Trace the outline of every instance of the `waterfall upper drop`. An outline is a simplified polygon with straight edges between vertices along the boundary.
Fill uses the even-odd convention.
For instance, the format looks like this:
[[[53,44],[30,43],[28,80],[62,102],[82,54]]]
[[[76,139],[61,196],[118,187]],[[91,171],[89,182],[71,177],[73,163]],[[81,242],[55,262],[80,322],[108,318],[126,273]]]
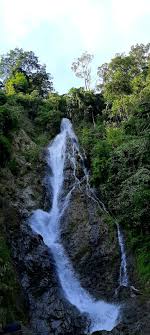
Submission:
[[[86,313],[91,322],[90,330],[91,332],[99,330],[112,330],[117,323],[119,312],[119,307],[113,304],[107,303],[101,300],[97,301],[84,289],[82,287],[73,269],[72,265],[67,256],[63,246],[60,241],[60,233],[61,229],[60,224],[62,216],[68,206],[71,195],[75,187],[81,183],[76,176],[76,162],[75,151],[78,152],[82,160],[82,155],[80,154],[78,142],[77,138],[73,130],[71,122],[67,119],[63,119],[61,123],[61,132],[55,138],[48,148],[47,162],[51,172],[51,174],[47,176],[48,185],[52,190],[52,206],[49,212],[45,212],[39,209],[34,212],[30,220],[30,223],[33,231],[39,234],[43,237],[44,242],[50,249],[54,258],[59,279],[66,298],[73,305],[82,313]],[[64,181],[64,170],[67,151],[67,143],[69,140],[72,150],[72,157],[70,157],[74,167],[73,172],[74,182],[66,195],[63,191]],[[86,180],[88,176],[84,176]]]

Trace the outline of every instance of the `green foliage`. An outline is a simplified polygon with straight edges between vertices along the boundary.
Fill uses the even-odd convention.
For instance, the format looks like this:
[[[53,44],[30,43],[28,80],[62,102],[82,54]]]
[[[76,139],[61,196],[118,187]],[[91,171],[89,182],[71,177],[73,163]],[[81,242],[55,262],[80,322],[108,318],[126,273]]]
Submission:
[[[43,102],[38,111],[37,116],[35,120],[36,123],[39,127],[39,129],[43,129],[43,130],[51,133],[51,136],[55,136],[55,134],[59,131],[61,119],[64,116],[60,109],[61,107],[61,97],[58,96],[58,94],[52,94],[45,100],[43,100]]]
[[[77,123],[82,121],[89,122],[94,122],[97,115],[101,115],[102,110],[104,107],[104,100],[101,94],[96,94],[95,95],[93,91],[86,91],[82,88],[76,89],[77,88],[72,88],[66,96],[67,112],[68,117],[75,123],[73,124],[79,124]]]
[[[32,71],[36,71],[38,70],[40,66],[38,63],[38,59],[32,51],[26,52],[28,51],[23,51],[23,49],[15,48],[14,50],[10,50],[6,55],[2,55],[1,57],[0,68],[0,74],[2,78],[7,78],[7,79],[11,76],[13,72],[19,69],[22,69],[22,71],[25,71],[28,75],[32,73]]]
[[[124,228],[128,241],[128,247],[133,250],[136,256],[138,276],[144,285],[149,279],[149,269],[147,253],[150,244],[149,237],[150,207],[150,124],[150,73],[149,50],[150,44],[146,45],[137,45],[131,48],[129,55],[118,55],[108,64],[104,64],[99,69],[99,75],[101,79],[101,87],[105,100],[105,108],[95,119],[95,126],[90,118],[86,121],[80,123],[78,130],[80,141],[85,150],[90,168],[91,172],[91,180],[99,189],[99,194],[109,210],[116,219]],[[81,101],[80,106],[84,103]],[[77,116],[77,109],[75,113]],[[107,217],[109,226],[109,219]]]
[[[19,293],[20,289],[12,264],[9,249],[5,241],[5,239],[1,234],[0,241],[0,323],[6,324],[7,323],[11,322],[18,318],[24,320],[24,311],[19,309],[21,308],[20,307],[18,303],[17,305],[17,297]]]
[[[15,48],[14,50],[10,50],[6,55],[2,55],[0,62],[0,76],[3,80],[6,90],[9,94],[13,94],[16,92],[30,93],[37,89],[39,95],[43,97],[48,95],[49,92],[53,90],[52,76],[46,72],[46,66],[39,63],[38,58],[32,51],[24,51],[23,49]]]
[[[11,150],[11,144],[9,139],[3,135],[0,135],[0,166],[4,166],[5,162],[10,158]]]
[[[141,45],[132,46],[129,55],[121,54],[117,54],[115,58],[112,59],[110,63],[103,64],[102,66],[98,68],[98,74],[100,81],[99,87],[101,88],[107,103],[111,108],[112,115],[118,116],[121,120],[128,118],[129,115],[133,114],[135,110],[140,102],[141,97],[147,88],[149,89],[149,81],[150,65],[149,60],[150,52],[149,54],[150,44],[147,44],[145,47],[142,43]]]
[[[42,97],[46,97],[47,96],[49,92],[53,91],[53,89],[52,76],[48,73],[46,71],[46,66],[44,65],[40,66],[37,72],[33,72],[32,75],[29,76],[30,86],[30,92],[32,92],[36,90],[38,91],[38,95]]]
[[[128,240],[128,248],[134,251],[137,262],[137,269],[139,277],[144,284],[149,280],[149,268],[147,260],[149,241],[148,233],[150,217],[150,168],[149,164],[150,159],[150,64],[149,45],[137,45],[131,48],[129,55],[121,54],[113,58],[110,63],[103,64],[98,70],[99,77],[101,82],[101,93],[95,93],[89,90],[86,91],[82,88],[72,88],[68,93],[61,96],[56,93],[51,93],[52,89],[51,77],[47,74],[45,66],[40,65],[36,56],[31,52],[26,52],[21,49],[12,50],[1,58],[0,67],[4,86],[0,93],[0,144],[1,166],[6,165],[16,177],[18,173],[17,163],[11,151],[12,149],[11,142],[19,126],[27,132],[36,145],[24,152],[25,158],[33,167],[37,162],[42,148],[59,132],[60,124],[62,117],[67,117],[72,120],[80,142],[87,156],[86,163],[91,172],[91,181],[97,188],[100,195],[111,215],[105,215],[104,219],[108,224],[111,237],[111,230],[116,220],[123,226]],[[6,318],[6,312],[3,317]]]
[[[109,126],[107,127],[106,128],[106,134],[107,142],[114,148],[123,143],[123,142],[125,138],[124,130],[121,128],[113,127]]]
[[[108,144],[106,140],[102,140],[102,141],[97,142],[94,146],[92,150],[92,171],[94,183],[99,184],[105,180],[107,175],[108,161],[110,153],[110,147],[109,142]]]
[[[24,155],[27,161],[31,163],[36,163],[38,160],[41,148],[37,146],[34,147],[29,149],[27,149],[24,153]]]
[[[116,209],[120,215],[119,218],[121,223],[129,228],[136,229],[136,228],[144,234],[148,228],[148,224],[150,217],[149,211],[150,195],[149,185],[150,181],[150,170],[143,168],[139,168],[136,173],[132,174],[129,178],[122,182],[121,186],[121,190],[116,197]],[[130,222],[128,219],[128,214],[130,210]],[[125,220],[126,217],[126,222]]]
[[[141,248],[137,249],[136,258],[136,262],[137,270],[145,285],[146,291],[149,291],[150,279],[150,269],[149,254],[149,250],[150,244],[148,247],[148,245],[143,248]]]
[[[19,121],[20,113],[18,107],[16,106],[9,105],[8,103],[4,104],[6,105],[0,106],[0,132],[6,134],[7,134],[11,131],[17,129],[18,125],[19,125]]]
[[[48,134],[45,132],[41,134],[36,137],[35,140],[36,144],[41,147],[45,147],[47,145],[51,138],[51,134],[49,137]]]
[[[7,99],[6,95],[5,94],[1,89],[0,92],[0,106],[6,103]]]
[[[132,61],[131,57],[120,54],[122,55],[118,55],[108,64],[104,64],[100,67],[98,69],[98,74],[101,79],[102,79],[103,83],[104,96],[108,102],[112,102],[115,97],[126,94],[130,94],[131,92],[131,83],[130,83],[132,76],[131,70],[132,68]]]
[[[40,108],[41,108],[43,101],[43,99],[39,96],[37,91],[36,90],[31,93],[32,94],[26,93],[28,94],[24,94],[20,92],[19,93],[16,97],[17,103],[19,105],[23,108],[25,116],[26,114],[27,116],[27,117],[33,121],[37,115]]]
[[[26,93],[29,86],[28,80],[27,79],[24,73],[18,72],[17,72],[7,80],[5,84],[5,89],[7,94],[12,95],[18,92],[22,92]]]
[[[12,132],[16,130],[19,126],[20,117],[20,113],[19,109],[16,105],[10,104],[7,102],[2,105],[0,105],[0,164],[2,167],[9,158],[10,158],[11,150]]]

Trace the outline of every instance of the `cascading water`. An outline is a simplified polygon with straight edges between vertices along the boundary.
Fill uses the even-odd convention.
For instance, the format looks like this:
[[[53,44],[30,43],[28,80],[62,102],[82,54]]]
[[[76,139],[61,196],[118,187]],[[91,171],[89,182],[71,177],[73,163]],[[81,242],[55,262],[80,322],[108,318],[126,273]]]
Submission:
[[[124,286],[127,287],[128,285],[128,279],[127,268],[127,264],[125,248],[123,236],[119,226],[119,224],[117,224],[117,228],[118,238],[120,248],[121,256],[121,262],[120,269],[119,284],[120,286]]]
[[[61,125],[61,132],[56,137],[52,143],[48,148],[48,156],[47,161],[52,173],[48,178],[48,182],[51,185],[53,194],[52,208],[49,212],[45,212],[39,209],[34,212],[30,220],[30,224],[34,232],[40,234],[43,238],[44,242],[50,249],[53,255],[55,262],[59,279],[66,298],[73,305],[82,313],[86,313],[91,321],[90,331],[105,330],[111,331],[117,322],[119,314],[119,306],[101,301],[97,301],[89,295],[87,291],[81,287],[80,283],[67,256],[59,238],[60,234],[60,219],[65,210],[68,205],[71,194],[76,185],[81,184],[75,175],[76,162],[75,159],[75,155],[73,155],[72,160],[74,167],[74,177],[75,181],[72,188],[64,198],[61,195],[63,187],[64,175],[64,170],[67,146],[67,140],[70,139],[72,143],[72,153],[76,149],[77,153],[79,150],[77,138],[73,131],[71,122],[67,119],[63,119]]]

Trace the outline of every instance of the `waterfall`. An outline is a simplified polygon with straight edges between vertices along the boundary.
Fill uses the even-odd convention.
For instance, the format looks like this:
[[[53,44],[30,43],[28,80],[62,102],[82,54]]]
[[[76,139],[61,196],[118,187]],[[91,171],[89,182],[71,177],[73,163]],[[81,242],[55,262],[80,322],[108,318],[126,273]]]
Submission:
[[[117,224],[118,241],[119,243],[121,255],[121,262],[120,269],[119,284],[120,286],[124,286],[127,287],[128,285],[128,279],[127,268],[127,264],[125,248],[124,240],[122,232],[121,232],[119,224]]]
[[[58,134],[48,148],[47,162],[51,172],[47,179],[52,189],[52,206],[49,212],[45,212],[39,209],[33,212],[30,220],[30,224],[34,232],[42,236],[45,244],[50,248],[54,258],[59,280],[67,300],[73,305],[82,313],[86,313],[90,321],[90,331],[105,330],[110,331],[117,323],[119,312],[119,306],[101,301],[103,300],[97,301],[84,289],[81,286],[77,276],[74,271],[71,263],[60,241],[60,219],[69,203],[70,197],[73,190],[77,184],[81,184],[76,175],[76,170],[75,149],[80,155],[77,137],[73,130],[71,122],[67,119],[63,119],[61,123],[61,129],[60,134]],[[67,147],[67,142],[68,138],[72,144],[72,160],[74,168],[73,175],[74,173],[74,184],[66,196],[62,196],[64,177],[64,171]]]

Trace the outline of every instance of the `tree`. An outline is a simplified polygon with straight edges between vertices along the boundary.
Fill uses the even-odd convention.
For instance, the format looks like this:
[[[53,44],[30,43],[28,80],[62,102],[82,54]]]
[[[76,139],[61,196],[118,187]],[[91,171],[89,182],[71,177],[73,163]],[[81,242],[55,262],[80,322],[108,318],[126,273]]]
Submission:
[[[21,92],[26,93],[29,87],[29,83],[24,73],[21,72],[17,72],[6,81],[5,86],[6,93],[11,95],[12,94],[16,94],[14,93]]]
[[[39,95],[44,96],[45,96],[50,92],[52,92],[53,88],[52,78],[51,75],[46,72],[46,66],[44,65],[40,67],[40,69],[36,72],[32,74],[31,79],[32,86],[32,90],[37,90],[38,88],[39,94]]]
[[[117,96],[124,94],[128,95],[135,92],[136,94],[140,88],[142,89],[144,85],[144,81],[145,81],[148,74],[150,58],[149,48],[150,50],[150,44],[145,45],[141,44],[140,45],[131,46],[131,50],[128,55],[122,54],[118,54],[112,59],[110,63],[106,63],[99,67],[98,68],[98,75],[100,82],[99,88],[103,90],[106,98],[112,100]]]
[[[139,73],[144,72],[146,75],[147,71],[146,72],[147,68],[148,62],[150,59],[150,43],[149,43],[145,45],[143,44],[136,44],[135,46],[131,46],[131,50],[129,54],[134,60],[134,61],[139,72]]]
[[[61,119],[65,116],[62,110],[61,111],[62,103],[62,98],[56,93],[52,93],[46,98],[48,99],[43,99],[42,105],[40,106],[38,111],[37,116],[35,119],[35,122],[38,127],[44,131],[49,131],[51,135],[51,136],[55,136],[59,131]]]
[[[72,88],[65,97],[66,99],[66,108],[68,117],[71,118],[74,123],[77,123],[84,120],[86,122],[93,122],[93,125],[95,125],[95,118],[99,115],[101,115],[101,110],[105,108],[103,97],[101,94],[95,94],[94,91],[90,90],[91,91],[85,91],[83,87],[79,88]]]
[[[13,85],[13,81],[14,81],[16,85],[16,75],[17,73],[17,77],[23,78],[23,74],[24,76],[24,80],[28,81],[29,85],[28,90],[29,93],[33,91],[34,90],[38,90],[39,95],[44,96],[48,94],[48,92],[53,90],[52,76],[48,73],[46,71],[46,66],[39,63],[38,58],[32,51],[24,51],[23,49],[15,48],[14,50],[10,50],[6,55],[2,55],[1,57],[0,64],[0,77],[3,81],[3,82],[5,86],[10,79],[11,79],[11,85],[13,86],[12,90],[17,91],[15,89],[15,85]],[[21,84],[21,88],[22,90],[22,86]]]
[[[140,45],[131,46],[131,50],[128,55],[122,54],[117,54],[110,62],[104,64],[98,68],[98,74],[100,82],[99,87],[102,91],[103,95],[106,100],[107,111],[110,107],[112,115],[116,117],[116,120],[126,119],[128,114],[133,113],[137,104],[138,104],[143,91],[145,89],[149,90],[150,57],[149,48],[150,50],[150,44],[145,45],[141,44]]]
[[[113,58],[109,64],[106,63],[102,65],[102,66],[98,68],[98,75],[102,83],[100,86],[103,89],[106,99],[111,101],[117,96],[121,94],[130,94],[131,92],[131,82],[132,76],[131,71],[133,64],[132,60],[130,56],[126,56],[123,54],[119,55],[117,55]]]
[[[85,80],[84,81],[85,90],[89,90],[90,89],[91,79],[91,69],[90,64],[94,56],[85,52],[80,56],[82,57],[77,58],[72,64],[71,68],[75,73],[76,76]]]

